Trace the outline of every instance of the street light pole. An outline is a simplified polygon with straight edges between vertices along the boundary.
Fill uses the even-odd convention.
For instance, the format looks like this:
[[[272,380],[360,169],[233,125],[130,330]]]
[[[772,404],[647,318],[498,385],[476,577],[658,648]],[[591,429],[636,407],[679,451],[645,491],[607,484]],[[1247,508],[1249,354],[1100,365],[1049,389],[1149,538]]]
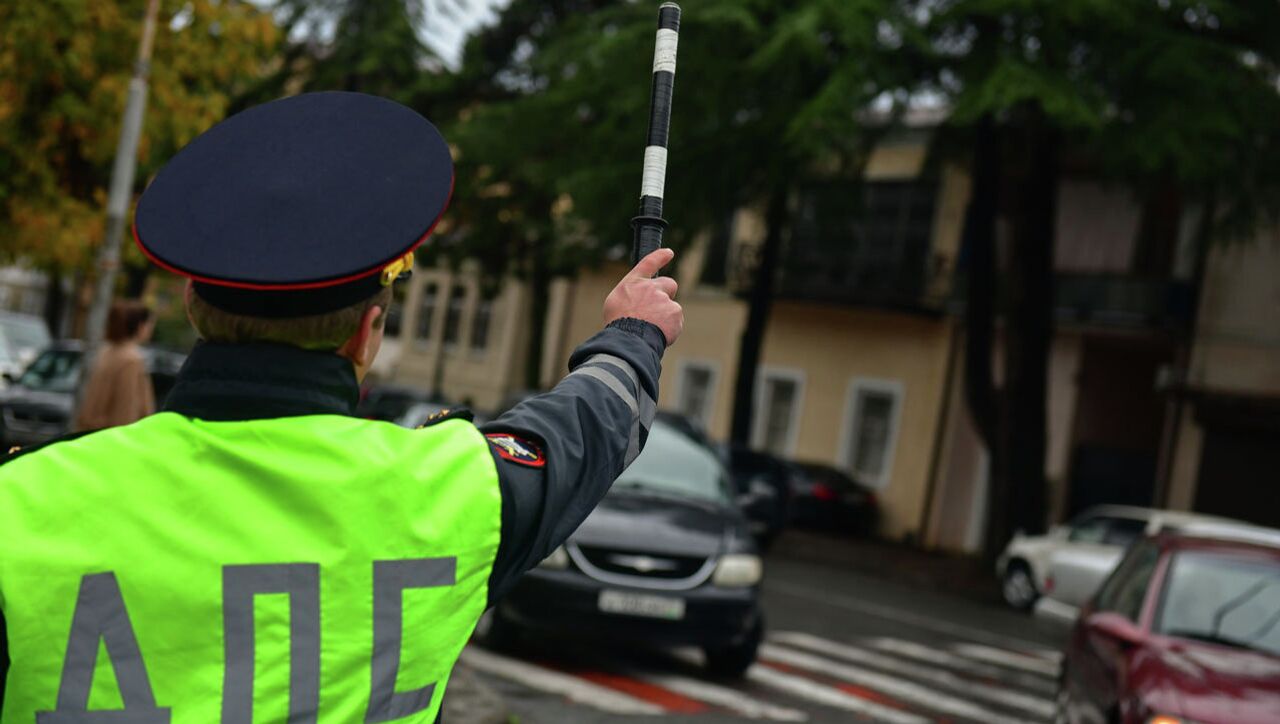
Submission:
[[[136,62],[130,85],[115,157],[107,206],[106,236],[97,258],[97,277],[94,296],[89,311],[85,336],[86,343],[85,360],[92,360],[103,339],[108,311],[112,300],[120,256],[120,249],[126,223],[136,170],[136,155],[145,110],[150,61],[160,0],[149,0]]]

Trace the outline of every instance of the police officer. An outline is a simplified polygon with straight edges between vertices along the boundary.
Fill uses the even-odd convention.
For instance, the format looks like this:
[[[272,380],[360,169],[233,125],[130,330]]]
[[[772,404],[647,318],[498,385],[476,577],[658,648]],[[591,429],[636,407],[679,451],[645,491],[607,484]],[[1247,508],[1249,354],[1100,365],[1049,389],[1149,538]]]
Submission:
[[[10,722],[430,722],[437,716],[451,669],[483,611],[574,531],[643,446],[653,417],[663,350],[680,335],[683,319],[673,279],[651,277],[673,257],[663,249],[642,260],[604,300],[604,329],[577,348],[564,381],[478,430],[463,414],[449,414],[417,431],[353,417],[360,383],[378,352],[393,285],[446,209],[454,181],[449,148],[432,124],[408,108],[378,97],[349,93],[317,93],[277,100],[233,116],[194,140],[159,173],[138,204],[134,232],[139,247],[157,265],[187,277],[187,312],[200,337],[162,411],[139,422],[12,453],[0,468],[0,608],[7,631],[2,721]]]

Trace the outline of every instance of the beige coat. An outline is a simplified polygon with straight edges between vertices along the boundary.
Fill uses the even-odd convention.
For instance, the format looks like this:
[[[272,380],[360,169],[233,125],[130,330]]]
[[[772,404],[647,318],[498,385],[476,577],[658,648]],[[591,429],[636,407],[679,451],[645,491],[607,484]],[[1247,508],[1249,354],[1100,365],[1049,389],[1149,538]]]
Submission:
[[[155,412],[154,392],[140,348],[133,341],[116,344],[107,344],[102,347],[86,386],[75,423],[75,430],[93,430],[132,423]]]

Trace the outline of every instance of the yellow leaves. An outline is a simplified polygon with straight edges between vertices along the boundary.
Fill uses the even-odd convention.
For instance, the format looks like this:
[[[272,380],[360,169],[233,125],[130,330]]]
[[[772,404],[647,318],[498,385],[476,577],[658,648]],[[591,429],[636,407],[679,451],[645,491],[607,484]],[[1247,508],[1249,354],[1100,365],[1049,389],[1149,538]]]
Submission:
[[[0,169],[0,256],[25,256],[38,263],[55,261],[69,267],[88,263],[92,246],[101,240],[106,192],[138,43],[145,0],[35,0],[17,3],[0,0]],[[224,117],[233,95],[257,80],[275,59],[279,35],[269,15],[250,2],[162,0],[160,22],[157,28],[144,130],[139,146],[138,190],[184,144]],[[186,5],[190,5],[191,23],[171,26],[172,18]]]

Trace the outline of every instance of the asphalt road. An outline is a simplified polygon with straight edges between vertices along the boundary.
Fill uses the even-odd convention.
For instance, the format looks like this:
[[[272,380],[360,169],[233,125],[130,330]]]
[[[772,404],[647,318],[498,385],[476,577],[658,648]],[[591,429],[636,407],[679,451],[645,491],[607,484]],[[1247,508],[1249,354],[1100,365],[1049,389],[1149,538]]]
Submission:
[[[880,721],[904,724],[931,722],[979,722],[995,724],[1051,721],[1061,632],[1042,628],[1027,616],[939,591],[909,587],[820,564],[771,559],[767,563],[764,593],[769,633],[759,661],[740,682],[705,677],[697,650],[647,651],[639,647],[622,650],[572,638],[532,642],[513,652],[493,652],[474,645],[465,652],[458,672],[501,694],[506,712],[518,722],[543,724],[647,721],[655,717],[693,724],[747,720],[827,722]]]

